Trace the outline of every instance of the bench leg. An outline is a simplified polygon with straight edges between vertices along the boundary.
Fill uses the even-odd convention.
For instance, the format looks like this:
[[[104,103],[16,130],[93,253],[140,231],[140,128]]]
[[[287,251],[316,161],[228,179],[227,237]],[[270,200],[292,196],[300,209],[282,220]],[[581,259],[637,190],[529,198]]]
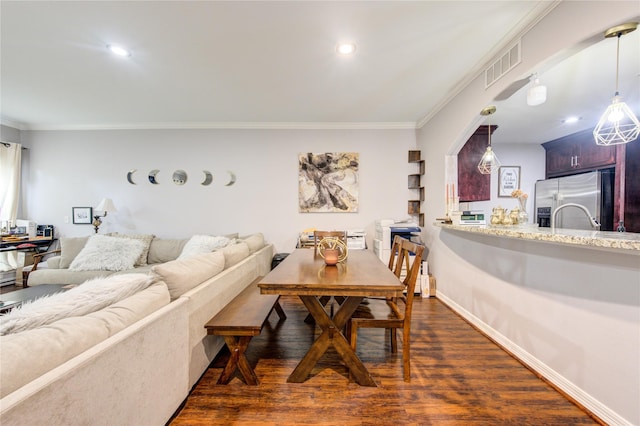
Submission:
[[[227,346],[230,351],[230,358],[226,365],[217,382],[219,384],[228,384],[237,369],[240,371],[245,380],[246,384],[251,385],[258,385],[259,383],[257,376],[246,358],[245,353],[252,336],[243,336],[239,337],[227,335],[223,336]]]

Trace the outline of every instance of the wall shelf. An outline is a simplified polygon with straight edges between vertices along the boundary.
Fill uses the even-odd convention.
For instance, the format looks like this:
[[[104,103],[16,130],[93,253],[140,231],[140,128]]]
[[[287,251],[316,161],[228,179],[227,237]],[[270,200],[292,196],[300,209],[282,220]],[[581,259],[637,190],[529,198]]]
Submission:
[[[417,199],[412,199],[408,201],[408,215],[417,216],[419,226],[424,226],[424,215],[421,211],[421,205],[425,198],[425,189],[423,185],[422,178],[425,172],[425,161],[421,159],[421,151],[417,150],[410,150],[408,153],[408,162],[411,164],[416,164],[418,169],[416,172],[408,175],[408,188],[412,190],[416,191]]]

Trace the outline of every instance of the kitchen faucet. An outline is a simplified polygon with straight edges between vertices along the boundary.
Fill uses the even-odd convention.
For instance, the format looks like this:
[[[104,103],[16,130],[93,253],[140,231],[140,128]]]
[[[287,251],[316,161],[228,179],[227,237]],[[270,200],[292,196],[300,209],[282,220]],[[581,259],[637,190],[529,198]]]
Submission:
[[[551,216],[551,221],[550,225],[552,233],[555,229],[555,222],[557,214],[560,210],[566,207],[576,207],[583,211],[586,215],[590,223],[593,228],[597,229],[601,225],[591,215],[588,209],[584,206],[580,204],[574,203],[567,203],[557,207],[553,212]]]

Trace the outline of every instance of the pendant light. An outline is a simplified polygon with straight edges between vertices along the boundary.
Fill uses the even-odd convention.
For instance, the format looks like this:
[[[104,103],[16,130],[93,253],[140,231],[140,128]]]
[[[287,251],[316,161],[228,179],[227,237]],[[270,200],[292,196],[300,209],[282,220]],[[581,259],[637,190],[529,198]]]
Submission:
[[[527,92],[527,104],[530,106],[535,106],[540,105],[546,102],[547,96],[547,86],[541,85],[537,73],[533,73],[532,78],[533,84]]]
[[[611,28],[604,33],[605,38],[617,37],[616,90],[611,105],[607,108],[597,124],[593,132],[596,144],[604,146],[627,143],[637,139],[640,132],[640,123],[632,111],[622,99],[618,92],[619,76],[619,57],[620,37],[625,34],[629,33],[637,29],[638,22],[634,22],[624,24]]]
[[[500,166],[500,163],[494,152],[492,151],[491,144],[491,126],[489,123],[488,127],[488,144],[487,148],[480,161],[477,167],[481,174],[490,174]],[[481,111],[481,116],[488,116],[496,112],[496,106],[488,106]]]

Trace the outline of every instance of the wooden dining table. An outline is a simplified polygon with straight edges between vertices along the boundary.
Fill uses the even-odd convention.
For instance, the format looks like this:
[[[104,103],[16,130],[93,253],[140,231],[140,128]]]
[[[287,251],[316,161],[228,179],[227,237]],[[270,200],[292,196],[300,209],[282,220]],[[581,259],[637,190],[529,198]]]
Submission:
[[[356,309],[365,297],[395,297],[401,295],[404,285],[372,251],[365,250],[350,250],[346,261],[334,266],[325,266],[324,259],[308,249],[296,249],[258,283],[262,294],[296,295],[300,298],[322,331],[289,377],[287,382],[300,383],[305,381],[314,367],[328,349],[333,346],[358,384],[365,386],[377,386],[370,374],[351,346],[343,331],[347,323]],[[319,300],[323,296],[343,296],[344,300],[332,316]]]

